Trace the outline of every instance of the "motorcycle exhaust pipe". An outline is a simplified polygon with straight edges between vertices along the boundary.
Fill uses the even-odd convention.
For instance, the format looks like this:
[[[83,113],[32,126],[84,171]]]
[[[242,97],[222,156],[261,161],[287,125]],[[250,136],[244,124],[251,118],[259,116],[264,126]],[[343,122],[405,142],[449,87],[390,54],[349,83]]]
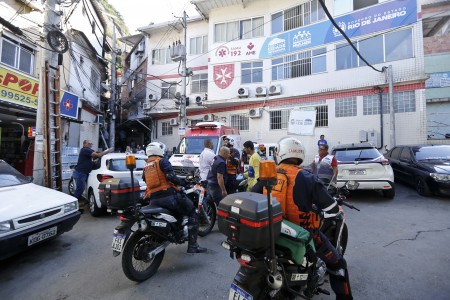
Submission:
[[[170,243],[169,241],[164,241],[162,245],[158,246],[157,248],[152,251],[148,253],[148,258],[149,260],[153,259],[156,255],[163,251]]]

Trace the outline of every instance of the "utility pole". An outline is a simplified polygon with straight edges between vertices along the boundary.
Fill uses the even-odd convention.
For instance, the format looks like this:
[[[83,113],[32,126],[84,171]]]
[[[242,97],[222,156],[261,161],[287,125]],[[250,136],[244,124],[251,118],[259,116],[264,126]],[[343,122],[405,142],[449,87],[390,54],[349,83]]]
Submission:
[[[395,114],[394,107],[393,86],[393,72],[392,65],[389,65],[388,69],[387,70],[387,76],[389,88],[389,98],[390,118],[390,148],[392,148],[396,145],[395,130]]]
[[[115,145],[115,127],[116,113],[115,109],[116,101],[116,91],[117,93],[116,86],[116,35],[115,28],[116,24],[113,18],[113,35],[112,54],[111,77],[111,98],[109,102],[110,116],[110,122],[109,133],[110,141],[109,146],[114,149]]]
[[[58,62],[58,53],[51,51],[51,47],[47,39],[45,39],[44,46],[41,50],[41,67],[39,75],[40,78],[39,83],[39,94],[36,121],[35,152],[33,164],[33,180],[35,184],[44,185],[44,140],[52,137],[47,135],[44,124],[47,117],[45,114],[45,96],[46,98],[45,79],[46,76],[45,67],[47,61],[50,66],[56,66]],[[44,18],[43,35],[46,37],[49,31],[55,26],[59,28],[60,18],[60,14],[56,10],[56,0],[47,0],[44,7]],[[50,76],[55,76],[55,71],[50,67]]]
[[[185,135],[186,123],[186,82],[187,70],[186,65],[187,55],[186,51],[187,35],[187,15],[185,11],[183,13],[183,17],[182,21],[183,25],[183,41],[184,47],[180,48],[183,49],[182,58],[182,96],[180,108],[180,124],[179,133],[180,137]]]

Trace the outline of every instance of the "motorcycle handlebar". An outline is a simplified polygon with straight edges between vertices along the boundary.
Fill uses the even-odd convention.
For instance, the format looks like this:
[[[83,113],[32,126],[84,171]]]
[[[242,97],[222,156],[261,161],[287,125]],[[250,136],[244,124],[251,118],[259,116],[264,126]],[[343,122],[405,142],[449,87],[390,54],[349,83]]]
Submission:
[[[338,196],[340,197],[336,197],[335,200],[336,200],[338,204],[342,206],[343,205],[350,208],[350,209],[354,209],[358,211],[360,211],[360,209],[356,208],[356,207],[344,201],[346,199],[345,196]]]

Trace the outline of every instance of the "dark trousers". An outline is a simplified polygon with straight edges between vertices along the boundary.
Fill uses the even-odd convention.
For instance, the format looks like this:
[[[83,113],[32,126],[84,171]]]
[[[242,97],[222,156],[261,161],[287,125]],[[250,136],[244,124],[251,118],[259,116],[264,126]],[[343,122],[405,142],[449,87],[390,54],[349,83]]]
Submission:
[[[76,189],[74,192],[74,197],[80,200],[81,197],[85,189],[87,180],[88,178],[88,174],[85,174],[77,171],[73,171],[73,175],[72,175],[76,185]]]
[[[207,192],[211,200],[213,200],[217,206],[222,199],[222,191],[219,185],[217,184],[208,184],[207,188]]]
[[[228,194],[232,194],[235,193],[237,188],[236,177],[237,176],[228,174],[227,181],[225,183],[225,187],[227,191]]]

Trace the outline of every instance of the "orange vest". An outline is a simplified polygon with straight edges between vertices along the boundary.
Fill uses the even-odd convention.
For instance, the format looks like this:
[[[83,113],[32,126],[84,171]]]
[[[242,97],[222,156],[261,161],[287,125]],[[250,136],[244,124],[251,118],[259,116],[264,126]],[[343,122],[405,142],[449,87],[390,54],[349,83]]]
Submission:
[[[293,197],[293,190],[296,177],[301,168],[300,166],[289,164],[285,164],[281,163],[277,169],[277,184],[272,189],[272,195],[280,202],[283,212],[284,218],[307,229],[316,229],[320,227],[320,217],[312,211],[308,212],[302,212],[295,203]],[[263,194],[267,194],[266,188]]]
[[[166,190],[170,188],[176,188],[174,184],[168,181],[164,173],[160,168],[159,164],[162,157],[156,156],[151,156],[147,161],[144,169],[145,179],[147,187],[144,197],[145,198],[149,197],[152,194],[156,192]]]
[[[229,157],[226,162],[226,166],[227,174],[236,175],[238,172],[239,163],[238,165],[234,165],[232,162],[232,160],[235,158]]]

